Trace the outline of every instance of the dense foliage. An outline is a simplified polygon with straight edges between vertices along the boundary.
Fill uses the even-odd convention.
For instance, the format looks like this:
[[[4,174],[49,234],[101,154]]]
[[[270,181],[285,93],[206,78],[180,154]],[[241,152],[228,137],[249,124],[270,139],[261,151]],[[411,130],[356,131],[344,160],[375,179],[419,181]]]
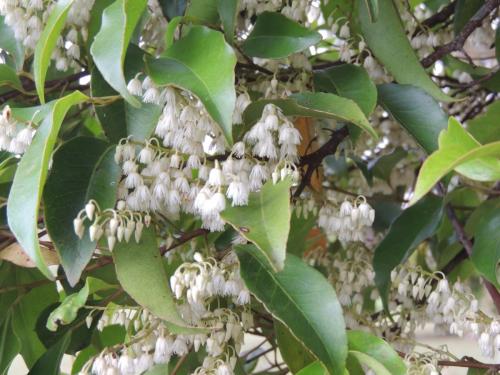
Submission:
[[[469,367],[470,374],[497,373],[499,365],[456,357],[444,347],[421,346],[415,335],[425,324],[447,334],[474,338],[484,356],[493,357],[500,351],[500,143],[499,0],[0,0],[0,237],[0,374],[7,374],[15,357],[21,356],[32,375],[59,374],[64,353],[72,357],[72,374],[286,374],[439,374],[443,368]]]

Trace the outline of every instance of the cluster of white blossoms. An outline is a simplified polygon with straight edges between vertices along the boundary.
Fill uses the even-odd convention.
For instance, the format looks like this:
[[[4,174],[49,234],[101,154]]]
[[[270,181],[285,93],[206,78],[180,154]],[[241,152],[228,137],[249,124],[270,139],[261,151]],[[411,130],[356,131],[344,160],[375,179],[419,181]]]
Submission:
[[[229,253],[220,261],[210,258],[205,259],[201,254],[195,253],[193,262],[182,264],[171,277],[171,284],[178,303],[179,312],[184,319],[195,327],[208,328],[204,332],[189,334],[172,334],[161,320],[145,310],[113,307],[102,316],[98,324],[99,330],[110,324],[122,324],[127,331],[132,333],[129,342],[119,347],[107,349],[88,362],[82,374],[92,373],[98,375],[121,374],[138,374],[148,370],[155,365],[169,363],[173,356],[181,357],[192,351],[197,352],[203,347],[208,355],[195,373],[202,374],[232,375],[236,364],[237,356],[244,341],[244,331],[253,326],[253,319],[248,307],[250,296],[239,275],[239,267],[235,253]],[[212,302],[217,300],[223,304],[234,303],[236,308],[213,308]]]
[[[54,9],[57,1],[51,0],[47,1],[43,0],[0,0],[0,15],[4,16],[5,22],[13,31],[15,38],[23,44],[28,54],[33,52],[50,14]],[[70,7],[67,17],[64,30],[57,41],[57,46],[52,54],[52,58],[55,62],[55,66],[57,70],[65,71],[69,68],[79,68],[77,60],[80,60],[81,49],[80,45],[82,40],[86,42],[88,35],[88,31],[87,27],[90,17],[90,12],[93,6],[95,0],[75,0]]]
[[[239,2],[239,14],[244,14],[244,16],[239,20],[242,25],[242,28],[247,29],[251,24],[253,16],[258,15],[264,12],[279,12],[289,18],[302,23],[312,22],[317,19],[320,13],[319,4],[313,1],[307,0],[297,0],[284,2],[281,0],[243,0]]]
[[[144,226],[149,227],[152,217],[148,214],[143,214],[125,209],[123,202],[118,202],[118,210],[111,209],[101,210],[97,202],[91,199],[73,221],[74,231],[81,240],[85,233],[85,221],[87,220],[92,223],[89,227],[89,237],[91,241],[99,241],[103,235],[106,237],[109,250],[113,250],[117,242],[126,241],[128,243],[133,236],[135,241],[139,243]]]
[[[407,375],[439,375],[438,362],[435,352],[427,353],[421,353],[413,352],[406,356],[405,360],[407,367]]]
[[[35,131],[32,127],[31,123],[26,124],[17,122],[13,117],[10,107],[7,104],[3,109],[0,119],[0,151],[7,151],[14,154],[23,154],[31,143],[34,135]]]
[[[264,107],[260,120],[247,132],[242,140],[235,143],[229,155],[225,156],[225,140],[218,127],[206,112],[201,102],[188,93],[171,87],[159,88],[147,76],[142,82],[138,76],[129,82],[128,88],[133,95],[142,96],[144,101],[162,106],[162,112],[154,131],[156,137],[142,142],[124,138],[116,148],[115,161],[121,166],[122,176],[119,186],[117,207],[119,211],[125,210],[124,217],[130,216],[128,212],[160,213],[175,218],[181,212],[197,215],[202,221],[202,227],[211,231],[222,231],[225,225],[219,214],[226,208],[226,197],[235,206],[247,205],[250,193],[257,191],[270,179],[275,183],[290,176],[296,183],[301,176],[295,164],[299,158],[297,148],[301,140],[301,134],[276,106],[269,104]],[[240,118],[249,101],[248,95],[242,92],[237,99],[235,116]],[[75,224],[78,233],[83,233],[80,225],[81,217]]]
[[[200,253],[194,253],[194,262],[190,263],[183,263],[170,278],[170,286],[176,298],[186,303],[190,309],[182,308],[181,313],[184,319],[193,324],[197,324],[207,312],[207,307],[214,298],[221,297],[230,298],[233,303],[237,305],[245,305],[250,303],[250,293],[243,283],[239,273],[239,265],[236,257],[234,253],[230,253],[224,257],[222,261],[218,261],[213,258],[204,259]]]
[[[478,341],[479,347],[483,355],[493,357],[496,351],[500,351],[500,321],[491,318],[479,309],[478,301],[466,285],[458,281],[451,286],[446,278],[440,273],[429,274],[419,269],[409,269],[402,267],[398,270],[394,270],[390,276],[397,289],[394,296],[390,300],[389,310],[394,312],[393,317],[398,316],[397,322],[401,325],[402,330],[410,333],[414,332],[418,325],[422,325],[430,321],[440,328],[460,337],[467,334],[473,335]]]
[[[359,241],[363,241],[365,230],[372,226],[375,216],[375,211],[366,201],[365,196],[359,196],[351,201],[347,198],[341,203],[339,207],[331,202],[327,202],[320,210],[318,216],[318,226],[324,230],[327,236],[336,238],[343,242]]]

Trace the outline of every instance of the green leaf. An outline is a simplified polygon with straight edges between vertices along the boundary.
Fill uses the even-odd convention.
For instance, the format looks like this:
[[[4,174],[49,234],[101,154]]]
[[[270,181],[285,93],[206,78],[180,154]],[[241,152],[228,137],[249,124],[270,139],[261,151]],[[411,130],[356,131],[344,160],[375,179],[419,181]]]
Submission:
[[[18,304],[13,307],[13,325],[14,331],[17,336],[22,338],[21,354],[28,367],[33,366],[36,361],[42,356],[46,349],[36,332],[37,321],[39,317],[46,308],[57,301],[59,296],[56,289],[55,284],[47,284],[32,290],[21,298]],[[18,283],[32,282],[42,280],[43,276],[38,271],[35,277],[26,278],[19,275],[17,279]]]
[[[14,65],[17,71],[21,71],[24,63],[24,47],[22,43],[16,39],[13,32],[9,26],[5,24],[4,16],[0,16],[0,49],[8,52],[12,57],[14,61]]]
[[[221,214],[222,219],[232,225],[243,237],[252,242],[257,246],[271,263],[272,267],[278,271],[283,269],[285,263],[287,241],[290,228],[291,213],[290,202],[290,192],[291,182],[289,178],[276,184],[269,181],[265,184],[259,192],[250,194],[248,205],[244,206],[228,207]]]
[[[376,158],[372,160],[368,163],[368,170],[375,176],[388,182],[390,181],[390,177],[393,170],[400,160],[406,157],[408,153],[401,147],[398,147],[392,151],[392,152],[382,156]]]
[[[134,30],[147,4],[147,0],[118,0],[105,9],[102,15],[101,29],[96,35],[93,43],[91,47],[91,53],[95,63],[104,78],[127,102],[136,107],[140,106],[139,100],[129,93],[123,70],[127,49]]]
[[[162,11],[166,18],[169,20],[173,19],[174,17],[181,16],[185,13],[186,6],[187,4],[187,0],[159,0],[160,6],[162,7]]]
[[[453,19],[453,29],[456,36],[461,30],[462,30],[464,26],[469,20],[477,11],[484,3],[484,0],[457,0],[455,7],[455,11]]]
[[[61,146],[53,156],[53,165],[44,190],[44,211],[46,228],[55,246],[70,285],[74,286],[78,281],[83,270],[90,260],[96,246],[96,242],[91,242],[87,230],[81,240],[74,232],[73,221],[90,199],[96,200],[101,210],[114,207],[118,182],[121,175],[121,170],[114,160],[115,147],[104,141],[95,138],[85,137],[79,137],[71,140]]]
[[[71,371],[71,375],[75,375],[79,374],[82,369],[85,365],[90,359],[98,354],[99,354],[96,348],[92,346],[89,346],[78,353],[73,363]]]
[[[477,224],[474,229],[474,243],[472,251],[472,261],[479,272],[498,288],[500,289],[500,283],[497,271],[498,263],[500,259],[500,246],[497,245],[500,243],[500,200],[489,200],[484,202],[481,207],[481,215]]]
[[[320,361],[315,361],[307,366],[301,369],[301,370],[297,372],[297,375],[325,375],[327,374],[324,367],[323,366]]]
[[[448,120],[447,116],[436,101],[422,89],[409,85],[388,84],[378,85],[378,98],[379,102],[384,108],[390,114],[400,123],[407,132],[411,134],[424,150],[428,153],[435,151],[438,147],[438,138],[441,131],[447,128]]]
[[[228,43],[232,44],[234,36],[235,31],[237,14],[238,10],[238,0],[217,0],[217,7],[219,15],[224,31],[225,38]]]
[[[52,346],[46,352],[35,364],[28,374],[29,375],[60,375],[60,365],[64,354],[70,343],[71,337],[71,332],[68,332],[63,336]]]
[[[86,100],[86,96],[78,90],[67,96],[55,101],[49,114],[43,121],[38,129],[33,141],[20,161],[13,183],[7,206],[7,214],[10,228],[24,250],[46,277],[53,278],[42,256],[38,240],[38,231],[37,227],[39,206],[51,156],[61,125],[66,114],[71,107]]]
[[[376,22],[378,18],[379,11],[378,0],[365,0],[365,2],[370,18],[370,19],[372,22]]]
[[[67,15],[74,0],[58,0],[52,10],[45,26],[36,45],[33,64],[34,76],[37,91],[41,104],[45,103],[45,78],[50,64],[53,51],[57,44],[57,41],[64,27]]]
[[[297,256],[302,257],[305,251],[309,248],[308,243],[311,242],[308,238],[310,232],[317,224],[317,218],[311,212],[306,219],[302,214],[298,217],[292,212],[290,223],[290,228],[289,235],[287,243],[287,252],[293,254]]]
[[[316,360],[304,346],[302,343],[295,338],[284,324],[277,320],[274,320],[274,325],[278,347],[283,359],[292,373],[296,373],[303,368]]]
[[[47,320],[46,326],[49,331],[55,332],[60,325],[67,325],[73,322],[77,317],[78,312],[85,304],[89,296],[90,295],[98,291],[112,288],[114,287],[99,279],[88,277],[83,288],[76,293],[68,295],[57,308],[52,311]]]
[[[199,98],[214,121],[219,125],[229,144],[232,144],[232,116],[234,109],[236,97],[234,85],[234,70],[236,62],[236,57],[231,47],[225,42],[222,34],[202,26],[193,26],[186,37],[181,39],[168,49],[164,53],[160,59],[147,58],[146,62],[148,73],[156,84],[163,86],[168,85],[178,86],[191,92]]]
[[[374,254],[373,265],[375,273],[375,282],[385,305],[387,306],[387,299],[391,281],[391,271],[400,264],[406,261],[416,247],[423,241],[434,233],[440,223],[443,212],[443,203],[442,199],[433,196],[429,196],[414,206],[407,208],[392,224],[387,234],[377,247]]]
[[[320,118],[329,118],[352,123],[369,133],[372,137],[377,138],[378,136],[357,104],[352,100],[328,93],[310,92],[304,92],[292,95],[287,99],[269,99],[259,100],[250,104],[244,111],[243,118],[245,125],[249,126],[255,123],[260,119],[263,109],[267,104],[271,103],[281,108],[285,116],[300,116]]]
[[[374,371],[375,375],[392,375],[382,364],[372,357],[362,352],[351,350],[349,350],[349,355],[354,357],[361,363],[368,367],[372,370]]]
[[[481,146],[472,136],[465,131],[457,120],[450,118],[448,129],[440,134],[439,139],[439,149],[427,158],[420,169],[415,188],[414,194],[409,204],[413,204],[423,197],[442,178],[448,173],[454,170],[472,179],[482,181],[495,181],[500,179],[500,141]]]
[[[300,259],[290,254],[286,258],[284,270],[278,273],[274,272],[266,257],[252,245],[242,245],[235,248],[240,261],[241,275],[250,291],[261,301],[274,317],[284,323],[294,335],[298,339],[323,363],[331,375],[340,375],[344,373],[345,361],[347,354],[347,342],[344,321],[341,308],[333,288],[321,273],[307,265]]]
[[[5,64],[0,64],[0,86],[9,86],[19,91],[24,91],[20,80],[16,73],[12,68]]]
[[[13,330],[12,323],[12,311],[9,311],[0,324],[0,374],[6,374],[12,362],[21,349],[21,343],[20,339]]]
[[[249,56],[254,57],[277,59],[284,58],[294,53],[302,51],[322,40],[320,34],[307,28],[279,13],[273,12],[265,12],[259,15],[253,29],[250,34],[241,46],[244,53]]]
[[[178,314],[165,269],[162,264],[162,259],[154,230],[145,228],[139,244],[132,240],[128,243],[124,242],[118,242],[113,252],[113,257],[119,282],[123,288],[137,303],[146,308],[155,315],[169,323],[169,328],[173,331],[184,331],[195,330],[187,325]]]
[[[385,368],[388,374],[393,375],[406,375],[406,367],[403,360],[393,348],[385,341],[371,334],[361,331],[354,331],[352,330],[347,332],[349,350],[350,354],[354,351],[362,353],[372,358]]]
[[[375,56],[395,78],[398,83],[403,84],[411,84],[422,88],[438,100],[448,102],[452,100],[449,96],[443,93],[427,74],[425,70],[420,63],[407,37],[397,10],[392,0],[379,0],[379,16],[376,22],[372,22],[364,0],[358,0],[359,16],[359,20],[363,36],[367,44]]]
[[[186,9],[185,16],[197,23],[202,23],[214,25],[218,25],[219,21],[218,7],[217,0],[190,0]]]
[[[367,117],[373,112],[377,103],[377,90],[375,85],[364,68],[353,64],[344,64],[317,71],[314,71],[314,82],[316,90],[326,92],[333,93],[352,100],[356,103]]]
[[[485,112],[475,117],[467,122],[467,131],[477,140],[482,144],[498,141],[500,141],[500,121],[497,120],[500,118],[500,101],[497,101],[486,107]]]

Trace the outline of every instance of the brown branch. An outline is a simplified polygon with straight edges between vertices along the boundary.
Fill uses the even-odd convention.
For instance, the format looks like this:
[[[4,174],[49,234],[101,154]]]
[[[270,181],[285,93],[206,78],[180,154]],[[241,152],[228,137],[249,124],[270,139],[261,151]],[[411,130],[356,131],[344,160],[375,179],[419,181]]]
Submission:
[[[494,364],[484,363],[479,361],[472,357],[464,356],[459,360],[455,361],[447,360],[439,360],[437,365],[443,367],[459,367],[464,368],[483,369],[496,371],[500,370],[500,364]],[[403,358],[407,357],[406,353],[398,351],[399,356]]]
[[[302,179],[300,184],[295,191],[293,195],[294,198],[298,198],[303,191],[309,184],[314,172],[321,164],[324,158],[327,156],[335,153],[339,145],[349,134],[347,126],[333,132],[330,139],[317,150],[302,157],[300,161],[300,166],[307,167],[307,169]]]
[[[450,16],[454,13],[455,9],[456,1],[452,1],[451,3],[444,7],[438,12],[434,14],[422,22],[421,25],[426,27],[431,28],[440,23],[447,21]]]
[[[421,60],[422,65],[426,68],[431,66],[435,62],[450,53],[461,49],[472,32],[481,25],[483,20],[495,9],[500,6],[500,0],[486,0],[479,10],[469,20],[455,38],[454,40],[437,48],[433,53]]]
[[[209,231],[205,230],[207,229],[199,228],[195,230],[190,232],[184,233],[181,236],[177,241],[177,242],[168,247],[164,245],[160,247],[160,254],[163,255],[167,253],[167,252],[176,248],[197,237],[199,237],[205,235],[209,233]]]
[[[45,82],[45,89],[52,89],[60,87],[79,80],[79,79],[89,75],[88,71],[82,71],[62,78],[49,81]],[[25,95],[24,93],[16,90],[12,90],[7,92],[0,95],[0,105],[18,96]],[[30,91],[36,88],[35,82],[29,81],[24,84],[24,91]],[[81,88],[85,88],[88,86],[77,86]],[[33,95],[37,95],[34,92]]]

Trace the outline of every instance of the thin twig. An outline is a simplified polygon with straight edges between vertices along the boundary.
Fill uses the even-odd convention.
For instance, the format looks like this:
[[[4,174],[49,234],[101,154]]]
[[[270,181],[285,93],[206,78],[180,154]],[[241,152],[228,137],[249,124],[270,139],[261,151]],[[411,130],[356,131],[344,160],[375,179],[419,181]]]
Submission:
[[[479,9],[469,20],[455,38],[454,40],[437,48],[433,53],[421,60],[422,65],[426,68],[431,66],[432,64],[446,55],[454,51],[461,50],[470,34],[481,25],[484,19],[495,9],[500,6],[500,0],[486,0],[484,4]]]

